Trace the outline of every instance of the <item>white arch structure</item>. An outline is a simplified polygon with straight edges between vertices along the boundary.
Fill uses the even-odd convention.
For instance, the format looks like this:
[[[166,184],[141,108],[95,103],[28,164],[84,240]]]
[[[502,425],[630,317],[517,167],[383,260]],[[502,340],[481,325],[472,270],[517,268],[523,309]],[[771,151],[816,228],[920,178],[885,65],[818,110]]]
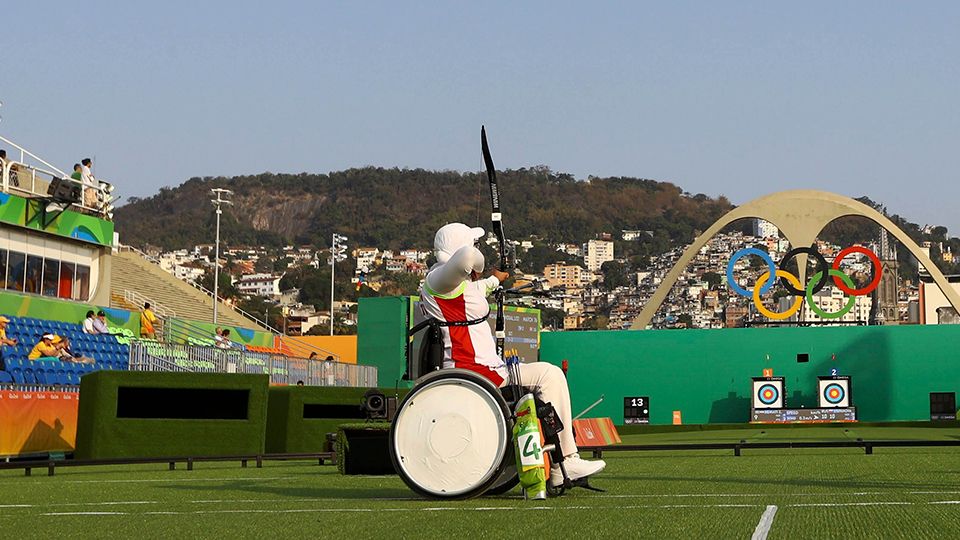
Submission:
[[[776,193],[759,198],[731,210],[695,239],[666,276],[631,326],[631,330],[641,330],[647,327],[688,264],[693,260],[699,250],[720,231],[734,221],[746,218],[760,218],[775,224],[794,247],[811,246],[823,228],[836,219],[847,216],[860,216],[870,219],[885,229],[904,245],[928,272],[954,308],[960,313],[960,294],[949,285],[947,280],[932,261],[911,238],[886,217],[874,209],[851,198],[823,191],[809,190],[795,190]],[[806,254],[797,256],[801,282],[805,281],[806,265]]]

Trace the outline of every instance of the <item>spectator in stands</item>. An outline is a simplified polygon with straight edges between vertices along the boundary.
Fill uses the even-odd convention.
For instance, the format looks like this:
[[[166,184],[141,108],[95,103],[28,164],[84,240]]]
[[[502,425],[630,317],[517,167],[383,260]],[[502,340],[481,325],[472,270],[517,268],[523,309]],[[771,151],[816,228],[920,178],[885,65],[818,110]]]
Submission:
[[[328,355],[325,360],[323,364],[323,371],[325,375],[326,386],[336,386],[334,363],[334,358],[332,355]]]
[[[309,359],[313,360],[317,358],[318,356],[317,352],[313,351],[315,352],[311,352],[309,356]]]
[[[73,172],[70,177],[70,178],[79,182],[82,182],[82,168],[81,164],[77,163],[73,165]]]
[[[217,347],[225,349],[229,349],[232,348],[232,343],[229,337],[230,335],[230,329],[223,329],[221,334],[220,339],[216,344]]]
[[[7,325],[11,320],[4,316],[0,316],[0,370],[5,370],[5,365],[3,359],[2,346],[8,345],[11,346],[17,345],[18,341],[15,339],[7,338],[6,333],[6,329]]]
[[[94,210],[98,205],[97,189],[99,188],[99,183],[94,177],[91,171],[92,161],[90,158],[84,158],[81,162],[81,181],[84,187],[83,192],[83,205]]]
[[[223,340],[223,329],[220,327],[216,327],[215,330],[215,334],[214,338],[215,346],[220,347]]]
[[[39,361],[57,361],[59,358],[59,348],[52,343],[55,337],[52,333],[47,333],[42,335],[41,340],[32,349],[28,356],[28,360]]]
[[[71,350],[68,338],[54,335],[52,343],[57,349],[57,358],[62,361],[80,363],[94,363],[94,359],[76,354]]]
[[[88,334],[94,335],[100,333],[95,330],[94,322],[95,318],[94,311],[90,310],[86,313],[86,317],[82,323],[83,333]]]
[[[106,320],[106,315],[103,310],[98,311],[96,319],[94,319],[93,326],[96,334],[113,335],[108,326]]]
[[[140,316],[141,329],[140,333],[142,338],[152,339],[156,339],[155,329],[155,325],[158,321],[158,319],[151,309],[151,303],[146,302]]]
[[[18,169],[15,164],[10,166],[10,176],[9,180],[11,185],[15,186],[19,186],[18,175]],[[7,157],[6,150],[0,149],[0,170],[4,167],[7,161]]]
[[[298,386],[304,386],[304,381],[300,380],[298,380],[296,384]]]

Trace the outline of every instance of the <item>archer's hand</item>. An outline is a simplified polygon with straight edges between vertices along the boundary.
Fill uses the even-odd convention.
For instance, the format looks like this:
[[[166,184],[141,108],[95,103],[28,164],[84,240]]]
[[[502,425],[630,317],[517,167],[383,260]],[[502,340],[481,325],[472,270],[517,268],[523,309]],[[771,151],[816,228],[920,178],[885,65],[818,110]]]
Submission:
[[[505,281],[509,276],[509,273],[501,271],[495,269],[491,271],[491,275],[497,278],[501,283]]]

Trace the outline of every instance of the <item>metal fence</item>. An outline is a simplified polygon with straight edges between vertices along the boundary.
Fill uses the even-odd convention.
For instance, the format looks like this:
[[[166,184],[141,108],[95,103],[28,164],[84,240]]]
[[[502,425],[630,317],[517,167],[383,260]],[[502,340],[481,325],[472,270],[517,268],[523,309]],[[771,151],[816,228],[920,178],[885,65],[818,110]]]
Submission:
[[[202,373],[236,373],[269,374],[271,383],[293,385],[302,380],[305,385],[314,386],[369,387],[377,386],[377,367],[296,358],[272,354],[204,346],[167,344],[149,341],[131,341],[129,370],[136,371],[191,372]]]

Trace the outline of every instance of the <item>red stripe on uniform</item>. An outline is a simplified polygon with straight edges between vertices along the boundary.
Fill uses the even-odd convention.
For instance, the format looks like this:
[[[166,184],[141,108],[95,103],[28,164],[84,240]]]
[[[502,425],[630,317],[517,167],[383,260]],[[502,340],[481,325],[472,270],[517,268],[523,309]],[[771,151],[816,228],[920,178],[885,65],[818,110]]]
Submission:
[[[469,326],[450,326],[446,327],[451,340],[451,358],[454,363],[455,367],[473,371],[484,376],[499,387],[503,380],[501,376],[487,366],[477,363],[475,349],[470,334]],[[445,322],[467,322],[465,296],[461,295],[451,299],[445,299],[434,297],[443,315]]]

